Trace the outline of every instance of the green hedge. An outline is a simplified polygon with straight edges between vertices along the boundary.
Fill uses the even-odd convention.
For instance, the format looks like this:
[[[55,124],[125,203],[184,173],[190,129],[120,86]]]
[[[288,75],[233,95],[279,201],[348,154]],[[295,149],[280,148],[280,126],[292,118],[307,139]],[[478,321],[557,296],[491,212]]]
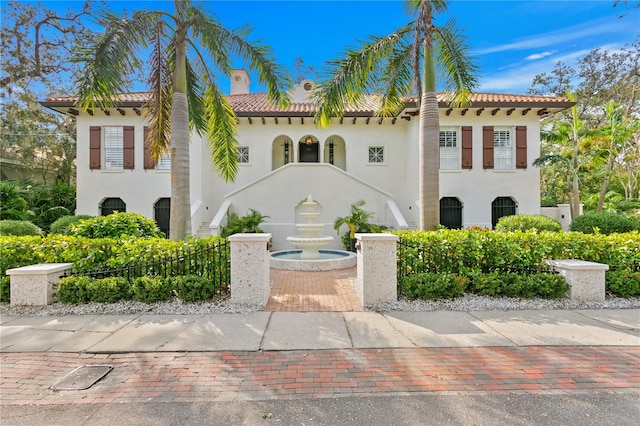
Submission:
[[[608,235],[614,233],[625,233],[637,229],[632,219],[620,214],[605,212],[600,213],[588,213],[577,217],[570,223],[570,230],[587,234],[594,234],[598,233]]]
[[[42,230],[36,225],[31,222],[22,220],[0,220],[0,236],[38,236],[42,235]]]
[[[115,239],[105,238],[95,239],[58,235],[50,235],[45,237],[0,237],[0,271],[3,276],[8,269],[40,263],[72,263],[76,272],[84,273],[99,270],[121,268],[129,265],[156,262],[182,251],[203,249],[222,240],[218,237],[193,238],[186,241],[176,242],[162,238],[144,239],[135,238]]]
[[[401,241],[398,252],[399,276],[415,273],[428,272],[446,272],[465,275],[474,272],[490,272],[497,269],[530,268],[546,267],[545,260],[556,259],[579,259],[607,264],[616,268],[640,272],[640,234],[636,231],[623,234],[601,235],[585,234],[574,232],[541,232],[535,231],[504,233],[490,232],[479,230],[439,230],[430,232],[412,231],[393,232],[399,236]]]
[[[503,232],[526,231],[531,230],[557,232],[563,231],[561,225],[558,221],[542,215],[526,215],[522,214],[518,215],[505,216],[499,219],[495,229],[498,232]]]
[[[154,220],[137,213],[121,213],[117,212],[108,215],[90,218],[77,223],[71,230],[74,235],[92,238],[120,238],[125,236],[143,238],[157,238],[164,237],[164,233],[159,229],[157,224]]]

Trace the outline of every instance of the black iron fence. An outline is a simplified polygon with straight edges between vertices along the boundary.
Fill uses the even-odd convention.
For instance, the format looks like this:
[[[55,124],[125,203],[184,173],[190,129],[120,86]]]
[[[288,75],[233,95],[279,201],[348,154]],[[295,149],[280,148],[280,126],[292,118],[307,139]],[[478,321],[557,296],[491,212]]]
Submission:
[[[123,277],[130,281],[143,276],[155,276],[165,278],[174,276],[195,275],[209,279],[215,282],[223,295],[230,291],[231,270],[230,259],[230,245],[227,239],[215,242],[205,248],[182,248],[166,258],[153,262],[128,265],[120,268],[78,272],[73,271],[68,275],[82,275],[97,279],[109,277]]]
[[[496,265],[489,264],[477,265],[467,264],[456,256],[447,256],[441,253],[436,256],[430,252],[428,248],[418,243],[408,242],[400,238],[397,244],[397,277],[399,282],[405,277],[410,275],[429,272],[433,273],[442,272],[451,272],[458,273],[465,270],[482,270],[482,272],[504,272],[527,273],[558,273],[549,266],[534,266]]]

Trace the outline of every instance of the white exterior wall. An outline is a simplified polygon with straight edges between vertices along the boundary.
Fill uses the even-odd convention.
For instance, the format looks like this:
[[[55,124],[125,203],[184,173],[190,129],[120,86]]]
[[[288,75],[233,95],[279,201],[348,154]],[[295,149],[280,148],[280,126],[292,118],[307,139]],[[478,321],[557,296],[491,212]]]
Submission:
[[[239,171],[235,182],[225,183],[213,169],[208,146],[199,135],[193,135],[191,149],[191,192],[193,233],[204,223],[209,223],[225,200],[231,201],[231,210],[241,215],[253,208],[270,217],[263,228],[274,235],[274,248],[286,243],[284,236],[293,234],[293,210],[299,201],[311,193],[324,207],[325,234],[337,236],[331,226],[336,217],[347,215],[349,204],[361,199],[366,199],[365,209],[375,212],[375,221],[382,224],[392,224],[386,201],[393,200],[412,228],[418,223],[418,116],[407,120],[398,117],[394,125],[389,118],[378,124],[378,118],[371,118],[368,125],[365,118],[345,118],[342,125],[337,119],[329,129],[317,128],[309,117],[295,118],[280,117],[277,125],[274,118],[252,118],[252,125],[247,118],[241,117],[238,127],[240,145],[249,146],[250,164],[239,164]],[[524,117],[519,110],[507,117],[504,107],[494,117],[488,110],[477,116],[472,108],[464,117],[456,109],[447,117],[442,109],[440,120],[441,127],[473,126],[473,168],[469,170],[442,171],[440,175],[440,197],[457,197],[463,202],[463,226],[491,226],[491,203],[496,197],[509,196],[517,200],[517,213],[536,214],[540,212],[539,195],[539,169],[530,164],[539,156],[539,117],[532,111]],[[127,212],[137,212],[153,218],[153,205],[159,198],[171,196],[169,171],[143,170],[143,135],[144,119],[128,109],[125,117],[115,112],[108,116],[97,111],[93,117],[82,112],[78,117],[77,183],[78,195],[77,214],[98,215],[100,202],[106,197],[118,197],[127,203]],[[135,170],[110,171],[89,169],[89,129],[91,125],[135,126]],[[484,125],[512,127],[519,125],[527,125],[527,169],[504,171],[482,169],[482,129]],[[346,173],[331,167],[309,167],[317,164],[303,163],[280,174],[272,171],[272,148],[275,138],[285,135],[291,140],[294,162],[298,161],[298,142],[308,134],[320,141],[319,154],[320,162],[324,163],[324,144],[332,136],[339,136],[345,141]],[[368,164],[368,146],[385,146],[385,164]]]
[[[451,127],[472,126],[472,169],[446,170],[440,172],[440,197],[458,197],[463,204],[462,219],[463,227],[475,225],[491,228],[491,203],[498,197],[512,197],[517,203],[516,213],[521,214],[540,214],[540,169],[531,164],[540,155],[539,121],[537,116],[530,112],[526,117],[517,112],[508,117],[503,109],[493,116],[486,112],[479,117],[472,111],[463,116],[456,112],[447,117],[442,113],[440,119],[440,127]],[[499,127],[511,127],[514,147],[515,147],[515,125],[527,125],[527,169],[501,170],[483,169],[483,126],[489,125]],[[513,155],[515,165],[515,148]]]
[[[136,212],[151,218],[154,217],[153,205],[159,198],[170,197],[171,188],[170,183],[171,175],[169,171],[144,170],[144,136],[144,120],[130,111],[127,115],[113,114],[106,116],[100,112],[95,112],[95,116],[81,115],[77,117],[77,199],[76,214],[85,214],[95,216],[100,216],[100,205],[103,199],[111,197],[120,198],[126,203],[127,212]],[[103,167],[99,170],[89,170],[89,140],[90,126],[135,126],[135,164],[133,170],[123,170],[117,171],[107,170]],[[104,162],[104,150],[100,155]]]

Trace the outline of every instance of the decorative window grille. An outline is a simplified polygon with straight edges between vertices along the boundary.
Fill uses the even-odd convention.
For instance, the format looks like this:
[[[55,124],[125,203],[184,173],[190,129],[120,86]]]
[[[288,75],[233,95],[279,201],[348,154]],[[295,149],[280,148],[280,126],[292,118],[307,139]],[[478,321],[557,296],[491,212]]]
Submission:
[[[499,170],[514,170],[513,147],[512,134],[511,130],[503,129],[494,129],[494,169]]]
[[[238,153],[238,163],[249,163],[249,147],[247,146],[239,146]]]
[[[124,162],[124,157],[123,144],[124,138],[123,127],[107,126],[109,127],[104,127],[104,140],[105,170],[123,170]]]
[[[373,163],[377,164],[384,163],[384,147],[377,146],[373,146],[368,148],[369,156],[369,163]]]
[[[440,170],[456,170],[460,169],[461,162],[460,157],[460,145],[458,141],[458,134],[457,130],[450,129],[452,130],[441,130],[439,133],[440,159]]]

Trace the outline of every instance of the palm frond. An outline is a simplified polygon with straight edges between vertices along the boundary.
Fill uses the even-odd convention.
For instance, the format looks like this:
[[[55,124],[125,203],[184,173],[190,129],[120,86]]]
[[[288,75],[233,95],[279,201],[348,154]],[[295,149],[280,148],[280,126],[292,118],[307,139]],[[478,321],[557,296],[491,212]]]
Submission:
[[[397,50],[402,50],[396,46],[405,42],[407,34],[412,31],[413,24],[408,24],[389,35],[380,37],[372,37],[367,41],[362,42],[357,50],[350,49],[345,52],[343,57],[329,63],[329,69],[326,73],[329,77],[319,83],[313,95],[317,105],[315,121],[323,127],[327,127],[334,117],[340,117],[348,106],[356,105],[366,91],[377,83],[376,71],[389,61]]]
[[[477,78],[478,68],[469,52],[469,48],[466,43],[467,37],[456,27],[455,20],[451,17],[443,27],[438,27],[434,28],[434,38],[436,50],[437,65],[441,68],[444,81],[445,92],[451,94],[450,104],[454,107],[461,107],[469,104],[471,94],[476,88],[478,84]]]
[[[140,64],[137,53],[139,48],[146,46],[149,36],[153,31],[159,15],[151,12],[141,11],[135,13],[129,18],[120,16],[106,11],[102,17],[106,23],[106,30],[98,39],[95,44],[80,50],[71,58],[75,62],[83,62],[81,73],[77,80],[79,95],[78,106],[83,109],[93,109],[97,105],[102,109],[113,108],[115,95],[126,92],[126,87],[130,76]]]
[[[211,151],[213,164],[219,175],[227,182],[232,181],[238,172],[237,161],[238,148],[237,143],[236,116],[231,106],[221,92],[218,86],[205,77],[205,104],[208,120],[208,141]]]
[[[151,97],[145,106],[144,110],[147,117],[150,131],[147,137],[148,148],[154,161],[158,161],[164,153],[169,153],[170,143],[172,92],[171,69],[169,61],[171,49],[171,43],[166,43],[165,25],[160,21],[156,24],[154,36],[150,42],[152,47],[149,60],[150,74],[147,82],[150,89]]]
[[[196,130],[200,134],[206,133],[207,125],[206,110],[204,100],[204,90],[201,81],[201,76],[204,72],[197,69],[193,64],[191,60],[187,59],[187,95],[189,111],[190,123],[191,128]]]
[[[247,39],[251,32],[250,28],[246,26],[235,30],[228,30],[214,20],[203,17],[207,19],[198,19],[194,29],[200,35],[202,43],[206,49],[213,53],[218,53],[218,66],[225,72],[229,72],[228,60],[224,60],[224,56],[219,56],[222,50],[235,54],[243,61],[249,64],[249,68],[258,72],[259,82],[266,83],[269,101],[275,105],[285,107],[289,105],[290,99],[287,90],[290,83],[290,78],[287,72],[276,63],[270,47],[260,44],[260,40],[251,42]]]
[[[381,105],[377,113],[381,117],[396,115],[404,108],[405,104],[403,97],[411,93],[414,82],[413,62],[414,58],[413,53],[413,44],[406,44],[402,45],[402,49],[397,50],[389,60],[386,65],[380,81],[380,87],[382,96]]]

